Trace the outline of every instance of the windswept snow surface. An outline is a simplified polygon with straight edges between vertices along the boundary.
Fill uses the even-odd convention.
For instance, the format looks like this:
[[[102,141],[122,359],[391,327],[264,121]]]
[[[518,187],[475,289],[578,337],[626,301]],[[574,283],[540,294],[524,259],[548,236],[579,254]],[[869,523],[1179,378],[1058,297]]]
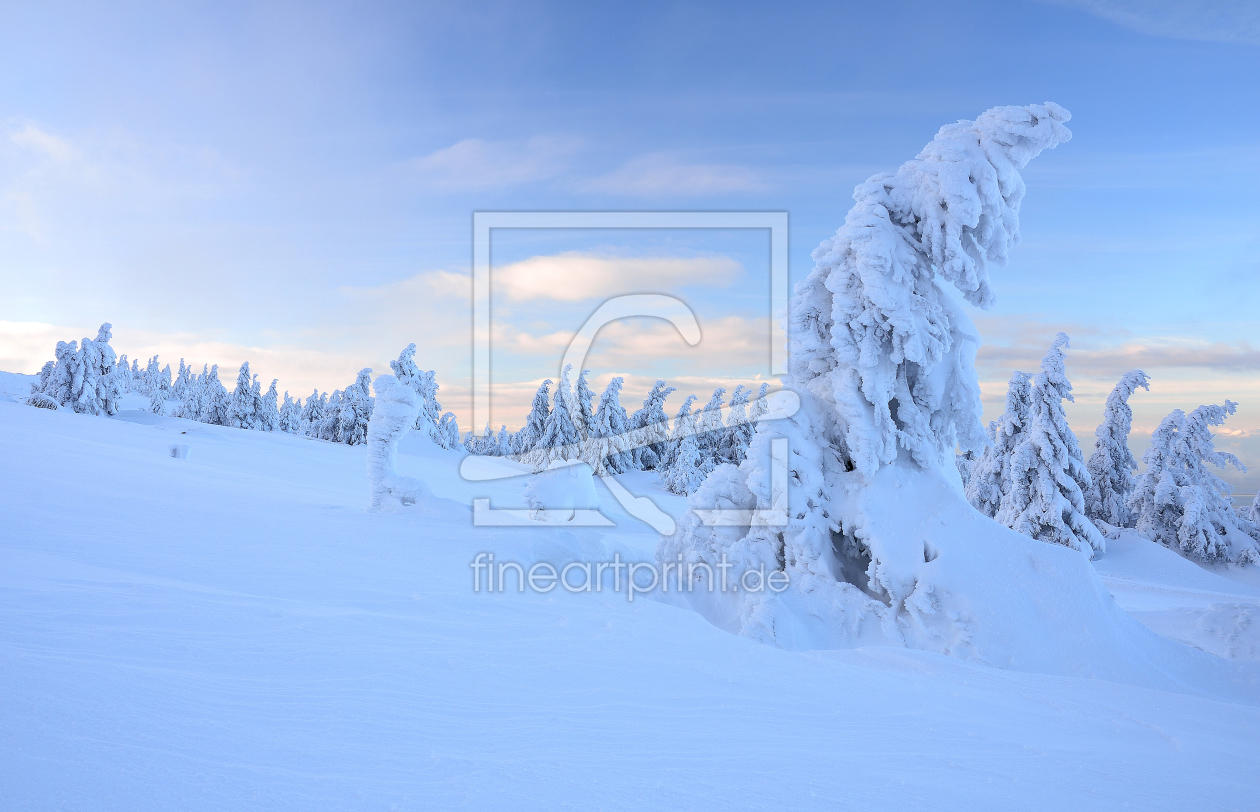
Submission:
[[[0,805],[4,809],[838,809],[1255,809],[1260,795],[1260,667],[1243,632],[1214,649],[1205,636],[1226,625],[1220,605],[1255,606],[1255,591],[1129,535],[1108,544],[1107,554],[1092,565],[1064,548],[1051,579],[1094,565],[1122,608],[1167,637],[1239,659],[1225,660],[1142,632],[1125,638],[1129,668],[1099,667],[1113,681],[1055,675],[1053,661],[1008,671],[919,651],[886,647],[791,651],[728,634],[686,609],[622,593],[475,593],[469,564],[479,552],[518,563],[653,559],[658,535],[625,515],[601,483],[595,487],[612,528],[473,527],[470,499],[489,496],[493,507],[523,508],[526,477],[487,483],[464,482],[457,474],[460,456],[413,434],[399,445],[398,472],[424,481],[434,495],[416,510],[369,514],[366,448],[206,425],[129,410],[108,419],[0,403]],[[679,517],[685,504],[638,471],[620,481]],[[1210,628],[1201,634],[1167,618],[1197,609]],[[1062,614],[1070,622],[1073,593],[1068,584]],[[187,459],[170,457],[170,445],[188,445]]]

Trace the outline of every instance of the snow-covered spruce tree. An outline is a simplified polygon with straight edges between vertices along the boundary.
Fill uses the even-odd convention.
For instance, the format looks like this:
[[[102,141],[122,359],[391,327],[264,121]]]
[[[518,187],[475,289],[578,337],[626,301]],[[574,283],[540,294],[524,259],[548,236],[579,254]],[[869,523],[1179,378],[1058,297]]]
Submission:
[[[551,462],[575,458],[580,446],[580,438],[569,408],[572,396],[568,380],[568,368],[563,371],[555,392],[553,405],[548,415],[540,437],[526,458],[526,462],[534,466],[535,471],[543,471]]]
[[[1085,492],[1085,513],[1089,518],[1118,527],[1132,527],[1132,517],[1127,505],[1127,499],[1135,484],[1133,473],[1139,468],[1127,444],[1132,422],[1132,412],[1127,400],[1139,387],[1149,390],[1149,376],[1139,370],[1132,370],[1122,377],[1107,399],[1102,423],[1097,427],[1094,449],[1087,464],[1091,485]]]
[[[494,455],[504,457],[512,455],[511,433],[509,433],[505,425],[502,424],[495,441]]]
[[[434,437],[440,447],[447,450],[455,450],[459,444],[459,429],[456,417],[452,412],[446,412],[441,416],[436,433]]]
[[[248,362],[244,362],[240,368],[235,388],[231,396],[229,425],[243,429],[258,429],[258,422],[255,410],[255,402],[253,392],[253,381]]]
[[[172,385],[172,389],[171,396],[175,399],[183,402],[185,398],[185,393],[190,382],[192,371],[191,367],[185,364],[185,360],[181,358],[179,364],[179,369],[176,377]]]
[[[188,381],[182,392],[177,416],[192,420],[199,420],[202,412],[202,399],[206,381],[208,377],[208,368],[203,365],[203,373],[199,375],[192,373],[190,368]]]
[[[119,385],[122,392],[129,393],[133,390],[128,361],[126,352],[119,357],[116,369],[119,381]]]
[[[273,379],[267,392],[262,396],[261,407],[259,412],[261,429],[265,431],[276,431],[279,427],[280,415],[277,403],[279,397],[277,387],[279,379]]]
[[[78,345],[77,341],[66,342],[58,341],[55,350],[55,361],[45,365],[36,384],[33,385],[33,394],[37,393],[46,395],[60,406],[64,407],[72,404],[72,394]]]
[[[122,381],[116,373],[116,356],[109,342],[112,338],[111,325],[105,322],[99,329],[95,341],[83,338],[73,362],[71,390],[74,410],[79,413],[96,415],[103,414],[112,415],[118,412],[118,401],[122,394]]]
[[[1018,240],[1019,212],[1025,190],[1020,171],[1035,155],[1070,138],[1067,110],[1050,104],[993,108],[975,119],[945,126],[914,160],[858,186],[844,225],[814,252],[815,268],[796,288],[790,307],[790,368],[782,383],[800,397],[800,409],[789,418],[759,423],[747,458],[734,475],[723,465],[688,501],[693,508],[657,549],[658,561],[715,566],[726,553],[736,577],[749,570],[784,571],[793,599],[745,590],[720,599],[705,592],[714,619],[747,635],[788,646],[851,645],[860,640],[914,646],[1002,663],[1033,650],[1068,652],[1068,642],[1016,629],[1026,618],[1050,615],[1049,581],[1030,582],[1025,575],[1029,555],[1052,571],[1096,579],[1080,556],[1063,556],[1050,545],[1030,546],[966,506],[954,460],[955,450],[980,452],[985,445],[979,389],[973,364],[979,338],[965,310],[944,287],[952,284],[971,305],[988,309],[994,302],[987,263],[1003,264]],[[695,511],[723,504],[764,511],[751,528],[708,527]],[[776,499],[772,473],[782,452],[788,468],[786,505]],[[1005,649],[983,647],[966,628],[972,620],[989,639],[1010,638]],[[1112,611],[1091,597],[1086,616]],[[1027,613],[1008,611],[1023,601]]]
[[[995,520],[1034,539],[1065,546],[1092,556],[1105,551],[1105,539],[1097,528],[1084,514],[1084,491],[1090,487],[1090,477],[1076,439],[1068,425],[1062,401],[1073,400],[1071,383],[1066,379],[1063,348],[1069,346],[1068,336],[1060,331],[1042,362],[1041,371],[1034,377],[1030,400],[1029,425],[1016,447],[1010,461],[1009,484]]]
[[[769,383],[762,383],[759,388],[757,397],[749,409],[749,419],[754,425],[754,431],[756,425],[768,411],[769,407],[766,399],[769,387]]]
[[[632,451],[634,468],[645,470],[653,470],[659,467],[662,459],[667,453],[670,426],[669,418],[664,409],[664,403],[675,388],[667,386],[665,381],[657,380],[641,406],[630,418],[630,427],[638,439],[638,445]]]
[[[1230,464],[1241,470],[1246,470],[1234,455],[1214,449],[1211,427],[1221,425],[1236,409],[1236,404],[1227,400],[1224,405],[1202,405],[1189,414],[1176,410],[1166,417],[1152,435],[1151,445],[1142,458],[1146,468],[1138,478],[1128,502],[1136,518],[1136,528],[1139,533],[1189,557],[1208,562],[1227,561],[1242,564],[1260,564],[1260,526],[1238,515],[1232,508],[1229,485],[1207,468],[1207,462],[1220,467]]]
[[[584,440],[591,434],[595,413],[592,407],[594,400],[594,395],[587,380],[590,370],[582,369],[579,375],[573,393],[572,416],[580,436]]]
[[[719,387],[714,392],[710,400],[699,412],[696,421],[697,436],[696,441],[700,454],[702,468],[706,473],[722,463],[721,454],[722,441],[726,433],[726,427],[722,419],[721,410],[724,403],[725,388]]]
[[[342,442],[341,427],[341,414],[344,398],[342,390],[334,390],[329,397],[327,402],[323,404],[322,415],[313,436],[320,439],[332,442]]]
[[[301,433],[303,424],[302,416],[303,412],[300,400],[295,401],[286,390],[283,396],[283,403],[279,410],[277,428],[282,432],[289,434],[296,434]]]
[[[340,414],[340,425],[339,429],[340,441],[352,445],[366,443],[368,422],[373,408],[373,399],[370,393],[371,379],[371,368],[365,368],[358,373],[356,381],[343,392]]]
[[[597,476],[623,473],[633,467],[633,458],[629,448],[632,442],[629,426],[629,417],[619,403],[619,396],[624,381],[622,377],[613,377],[601,396],[594,418],[590,434],[583,447],[582,459],[589,464]]]
[[[552,381],[548,378],[540,386],[533,399],[530,412],[527,417],[525,425],[514,437],[515,453],[523,457],[534,449],[545,432],[546,423],[550,414],[549,393]]]
[[[709,470],[708,464],[710,460],[705,459],[695,433],[688,433],[680,439],[674,450],[672,460],[662,479],[662,483],[667,490],[678,495],[687,495],[696,491],[700,486]]]
[[[1004,411],[997,421],[991,421],[988,430],[989,443],[974,461],[965,484],[965,495],[974,508],[990,518],[996,517],[1004,496],[1010,489],[1010,461],[1028,426],[1031,406],[1031,374],[1015,371],[1009,382]]]
[[[213,365],[205,378],[200,400],[201,408],[199,419],[203,423],[228,426],[232,425],[233,414],[231,397],[219,378],[218,365]]]
[[[748,402],[751,391],[740,383],[732,393],[727,426],[719,448],[719,463],[740,464],[746,456],[753,432],[753,425],[748,413]]]
[[[1244,517],[1254,524],[1260,526],[1260,492],[1256,493],[1252,502]]]
[[[673,429],[663,454],[656,467],[660,480],[664,483],[668,474],[668,469],[673,465],[684,437],[694,432],[694,417],[692,413],[692,403],[698,399],[694,394],[688,396],[680,407],[673,422]]]
[[[441,445],[437,429],[441,413],[441,405],[436,399],[438,388],[434,371],[424,371],[419,369],[414,360],[416,345],[412,343],[401,351],[398,360],[389,362],[397,380],[411,388],[420,396],[420,404],[416,420],[415,428],[423,431],[432,439]]]
[[[326,403],[327,395],[321,396],[317,389],[313,389],[312,393],[306,400],[301,413],[302,428],[301,432],[310,436],[318,436],[318,428],[323,418],[323,408]]]

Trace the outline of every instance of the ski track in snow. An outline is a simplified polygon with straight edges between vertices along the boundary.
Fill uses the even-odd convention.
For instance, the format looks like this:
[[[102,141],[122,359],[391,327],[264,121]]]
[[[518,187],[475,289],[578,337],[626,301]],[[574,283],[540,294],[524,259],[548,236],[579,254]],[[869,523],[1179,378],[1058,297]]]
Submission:
[[[652,560],[657,534],[625,516],[601,484],[596,489],[612,529],[475,528],[470,522],[470,498],[489,496],[495,507],[524,507],[524,479],[472,484],[458,478],[458,457],[414,436],[402,442],[398,471],[425,480],[436,497],[393,514],[369,514],[365,450],[282,435],[239,431],[129,411],[110,420],[0,403],[0,713],[0,807],[6,809],[837,809],[1255,809],[1260,780],[1256,751],[1260,705],[1092,680],[999,670],[921,652],[890,648],[789,652],[726,634],[688,610],[617,594],[475,594],[469,564],[477,552],[494,551],[497,561]],[[1157,633],[1219,655],[1259,659],[1255,616],[1260,590],[1201,568],[1151,543],[1129,536],[1112,542],[1096,567],[1119,604]],[[686,501],[661,493],[650,474],[636,473],[621,481],[679,516]],[[189,445],[187,460],[168,456],[174,443]]]

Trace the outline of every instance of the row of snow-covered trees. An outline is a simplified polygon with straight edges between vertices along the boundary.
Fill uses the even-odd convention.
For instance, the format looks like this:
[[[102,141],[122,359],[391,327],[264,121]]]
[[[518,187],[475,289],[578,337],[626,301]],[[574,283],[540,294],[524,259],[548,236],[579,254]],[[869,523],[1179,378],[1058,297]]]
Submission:
[[[1090,458],[1086,461],[1067,422],[1062,401],[1074,399],[1065,373],[1063,348],[1068,346],[1068,337],[1060,332],[1035,375],[1017,371],[1010,380],[1003,415],[988,426],[989,445],[978,457],[959,456],[958,464],[970,503],[980,512],[1030,537],[1088,552],[1104,549],[1104,531],[1127,527],[1193,558],[1211,562],[1260,563],[1260,493],[1248,509],[1234,509],[1229,488],[1207,465],[1243,467],[1234,455],[1214,450],[1211,430],[1235,412],[1236,404],[1202,405],[1188,414],[1175,409],[1154,432],[1149,450],[1143,456],[1145,470],[1135,478],[1138,466],[1127,445],[1133,416],[1127,400],[1139,387],[1149,389],[1149,376],[1137,369],[1126,374],[1108,397]]]
[[[671,425],[663,404],[675,388],[658,379],[638,410],[629,415],[619,401],[624,379],[614,376],[597,402],[587,380],[589,370],[581,370],[575,387],[569,384],[570,367],[564,368],[553,396],[551,389],[554,381],[545,380],[537,390],[523,428],[512,434],[503,425],[496,434],[488,424],[480,437],[469,431],[463,445],[470,453],[512,457],[542,469],[554,462],[577,460],[588,463],[598,475],[617,474],[632,470],[655,470],[665,488],[682,496],[694,492],[711,470],[722,464],[739,464],[745,458],[757,422],[767,410],[765,396],[769,384],[762,384],[756,400],[750,404],[751,390],[740,384],[732,393],[725,420],[723,416],[726,388],[717,388],[704,408],[693,412],[694,394],[685,399]]]
[[[304,401],[285,392],[281,402],[275,378],[265,393],[257,376],[251,373],[248,361],[241,365],[234,387],[230,392],[220,379],[218,365],[205,365],[199,374],[181,358],[177,375],[172,379],[170,365],[161,366],[156,355],[141,369],[136,359],[129,366],[125,354],[119,360],[110,346],[111,324],[102,324],[96,339],[57,343],[54,360],[43,365],[27,402],[48,408],[71,408],[78,413],[116,415],[123,394],[134,393],[148,397],[148,410],[155,414],[177,416],[208,424],[263,431],[279,431],[352,445],[364,443],[374,401],[370,391],[371,369],[360,370],[354,383],[330,394],[315,391]],[[460,433],[452,412],[443,414],[436,398],[438,388],[433,371],[423,372],[414,364],[415,344],[411,344],[391,364],[398,379],[415,390],[425,405],[415,428],[425,430],[443,448],[456,448]]]

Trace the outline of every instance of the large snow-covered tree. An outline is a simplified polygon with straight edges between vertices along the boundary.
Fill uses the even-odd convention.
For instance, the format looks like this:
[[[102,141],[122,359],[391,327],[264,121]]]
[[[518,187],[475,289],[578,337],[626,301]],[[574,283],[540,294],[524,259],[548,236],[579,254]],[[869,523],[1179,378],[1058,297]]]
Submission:
[[[984,523],[964,501],[955,461],[956,450],[979,452],[986,446],[974,359],[980,336],[949,285],[970,305],[988,309],[994,302],[988,265],[1003,264],[1019,239],[1019,213],[1026,189],[1020,171],[1039,153],[1070,139],[1067,111],[1052,103],[990,109],[976,119],[944,126],[919,154],[892,173],[876,175],[857,187],[845,224],[813,253],[816,266],[797,287],[788,307],[789,367],[782,384],[800,398],[799,410],[786,419],[760,421],[747,458],[735,472],[723,465],[693,494],[676,533],[658,546],[657,560],[716,565],[722,554],[739,570],[781,571],[790,578],[792,602],[744,592],[712,611],[750,636],[789,644],[793,635],[808,634],[836,640],[877,639],[949,652],[967,648],[963,614],[1009,631],[1018,617],[1040,616],[1052,597],[1025,579],[1029,555],[1072,573],[1085,573],[1079,556],[1064,559],[1049,544],[1032,551],[992,522]],[[753,512],[739,531],[705,522],[714,500]],[[992,569],[1003,573],[978,580],[960,573]],[[1010,604],[1028,601],[1027,612],[1012,614]],[[1065,652],[1065,640],[1037,644]],[[970,533],[949,527],[966,522]]]
[[[1226,400],[1224,405],[1202,405],[1188,414],[1176,409],[1163,420],[1152,436],[1151,445],[1142,458],[1146,468],[1138,478],[1129,499],[1138,532],[1189,557],[1209,562],[1224,561],[1246,564],[1260,563],[1260,526],[1233,511],[1230,487],[1207,467],[1209,463],[1218,467],[1233,465],[1240,470],[1246,470],[1233,454],[1215,450],[1211,428],[1220,425],[1236,411],[1236,403]]]
[[[989,444],[974,461],[965,480],[965,494],[969,502],[982,513],[991,518],[997,515],[1004,496],[1010,489],[1010,462],[1028,426],[1031,403],[1031,374],[1016,371],[1009,380],[1004,412],[997,420],[991,422],[988,429]]]
[[[1128,403],[1129,398],[1139,387],[1149,390],[1149,376],[1139,370],[1133,370],[1124,375],[1107,398],[1102,423],[1096,428],[1094,449],[1087,464],[1091,484],[1085,491],[1085,512],[1089,518],[1119,527],[1132,527],[1132,517],[1127,504],[1127,500],[1135,485],[1133,473],[1139,468],[1127,444],[1132,424],[1132,411]]]
[[[1091,555],[1105,551],[1105,539],[1097,528],[1084,514],[1084,491],[1091,483],[1078,443],[1067,422],[1062,400],[1073,400],[1072,387],[1065,374],[1063,347],[1068,347],[1069,337],[1060,331],[1042,362],[1041,371],[1033,378],[1027,428],[1020,438],[1010,459],[1008,484],[995,520],[1037,540],[1063,545]]]

